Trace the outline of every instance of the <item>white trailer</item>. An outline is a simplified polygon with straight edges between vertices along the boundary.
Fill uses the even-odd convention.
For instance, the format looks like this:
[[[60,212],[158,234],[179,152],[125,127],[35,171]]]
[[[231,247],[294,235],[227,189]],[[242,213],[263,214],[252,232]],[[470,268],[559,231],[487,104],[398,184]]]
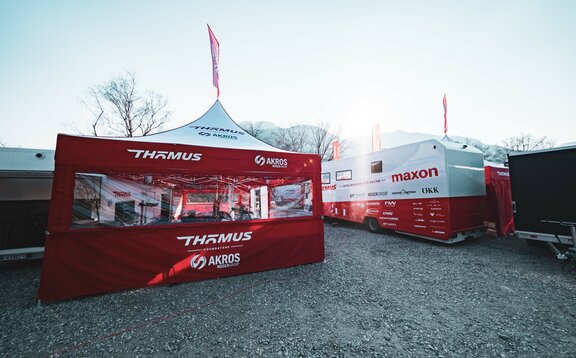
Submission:
[[[22,148],[0,148],[0,261],[4,261],[39,258],[43,256],[44,246],[44,240],[47,223],[54,167],[54,150]]]
[[[456,143],[433,140],[425,141],[386,149],[354,157],[322,163],[322,185],[324,217],[327,217],[366,224],[371,231],[378,231],[383,228],[415,236],[448,243],[461,241],[468,237],[478,236],[484,231],[485,201],[486,194],[484,173],[483,154],[473,147]]]

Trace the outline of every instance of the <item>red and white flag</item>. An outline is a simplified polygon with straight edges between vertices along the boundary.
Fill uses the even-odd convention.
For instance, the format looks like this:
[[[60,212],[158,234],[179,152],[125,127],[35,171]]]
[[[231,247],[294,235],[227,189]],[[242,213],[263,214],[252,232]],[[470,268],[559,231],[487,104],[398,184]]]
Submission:
[[[340,155],[339,141],[335,141],[333,142],[332,143],[332,159],[334,160],[338,160]]]
[[[444,134],[446,134],[448,129],[447,128],[447,102],[446,95],[445,93],[443,98],[444,116]]]
[[[209,25],[208,26],[209,36],[210,40],[211,52],[212,61],[213,77],[213,84],[217,89],[217,99],[220,93],[219,84],[219,56],[220,52],[219,48],[219,44],[216,38]]]

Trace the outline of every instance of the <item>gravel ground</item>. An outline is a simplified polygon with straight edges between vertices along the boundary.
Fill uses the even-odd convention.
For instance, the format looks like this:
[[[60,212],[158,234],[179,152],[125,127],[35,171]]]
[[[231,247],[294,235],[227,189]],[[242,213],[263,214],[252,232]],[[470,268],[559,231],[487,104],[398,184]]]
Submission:
[[[562,272],[562,263],[544,248],[534,249],[518,239],[503,240],[488,236],[450,246],[394,234],[371,234],[357,225],[345,224],[336,227],[326,224],[326,261],[322,263],[215,280],[136,290],[37,306],[35,297],[40,275],[40,262],[0,265],[0,356],[191,356],[241,357],[264,356],[338,356],[445,357],[576,357],[576,274]]]

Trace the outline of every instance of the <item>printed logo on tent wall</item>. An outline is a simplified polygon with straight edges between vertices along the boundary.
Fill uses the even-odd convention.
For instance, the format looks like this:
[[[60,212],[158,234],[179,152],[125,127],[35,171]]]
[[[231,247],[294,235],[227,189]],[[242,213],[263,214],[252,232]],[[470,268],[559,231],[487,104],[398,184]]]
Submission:
[[[190,262],[191,267],[194,269],[201,270],[206,264],[206,257],[205,257],[198,254],[193,256]]]
[[[255,164],[259,165],[257,166],[262,166],[266,165],[270,166],[274,168],[287,168],[288,166],[288,159],[284,158],[275,158],[265,157],[261,155],[257,155],[254,160]]]
[[[240,253],[229,253],[231,254],[214,255],[209,257],[208,259],[200,254],[195,255],[191,258],[190,265],[192,269],[201,270],[206,266],[214,266],[218,269],[222,269],[239,266],[240,264]]]
[[[255,163],[260,166],[263,166],[265,164],[266,160],[263,156],[259,155],[258,154],[255,158]]]
[[[246,135],[242,131],[224,128],[204,126],[197,126],[193,125],[188,127],[196,130],[200,136],[210,137],[222,139],[234,140],[238,140],[240,136]]]

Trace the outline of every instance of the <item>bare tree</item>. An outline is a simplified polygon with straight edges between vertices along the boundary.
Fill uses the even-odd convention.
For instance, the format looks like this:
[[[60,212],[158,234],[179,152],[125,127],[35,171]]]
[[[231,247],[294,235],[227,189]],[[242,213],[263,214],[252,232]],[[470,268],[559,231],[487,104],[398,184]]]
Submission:
[[[262,128],[262,123],[260,122],[256,123],[250,122],[245,122],[242,127],[247,133],[261,140],[263,140],[263,134],[264,130]]]
[[[340,142],[340,153],[343,154],[345,147],[343,142],[340,138],[340,130],[332,132],[331,124],[327,121],[319,120],[313,128],[310,130],[309,143],[312,148],[310,152],[320,155],[322,162],[333,160],[332,143],[336,141]]]
[[[294,125],[287,128],[280,128],[273,133],[272,144],[277,147],[284,150],[296,152],[305,152],[307,147],[309,143],[309,138],[306,129],[306,127],[298,125]]]
[[[110,135],[118,135],[127,137],[140,136],[145,136],[158,129],[169,120],[170,113],[167,109],[167,101],[160,95],[152,91],[148,91],[143,94],[139,93],[134,73],[126,71],[125,76],[116,78],[103,85],[90,88],[86,99],[82,101],[94,117],[91,126],[91,134],[97,136],[102,133]]]
[[[553,148],[555,143],[546,136],[535,138],[529,134],[522,133],[521,135],[516,137],[514,136],[508,138],[503,141],[504,146],[508,151],[513,152],[519,152],[542,149]]]

